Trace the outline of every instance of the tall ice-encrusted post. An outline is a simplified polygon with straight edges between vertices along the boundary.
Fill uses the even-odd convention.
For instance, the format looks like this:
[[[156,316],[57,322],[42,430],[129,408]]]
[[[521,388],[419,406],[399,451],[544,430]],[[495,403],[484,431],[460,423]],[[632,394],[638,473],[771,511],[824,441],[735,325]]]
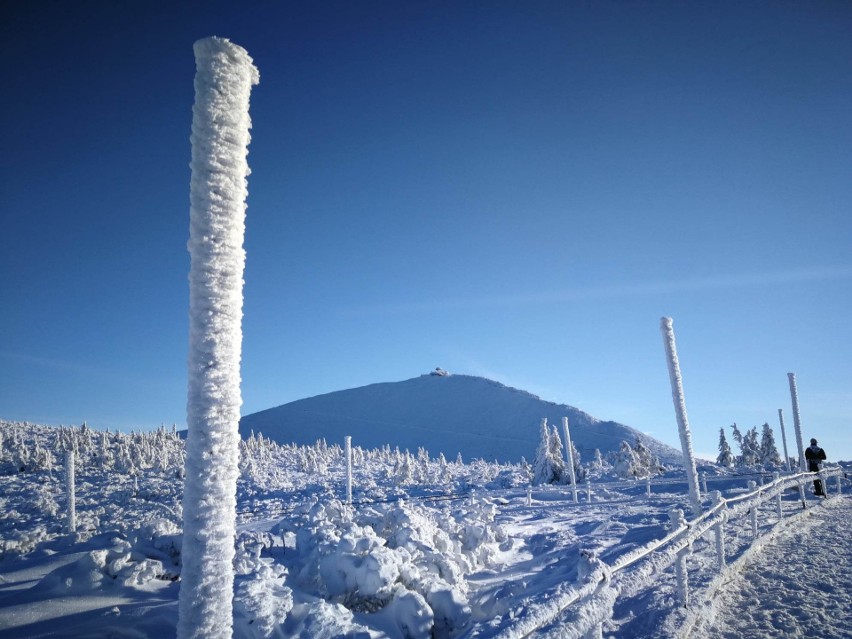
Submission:
[[[573,445],[570,434],[569,425],[569,421],[567,416],[563,416],[562,424],[566,442],[566,447],[569,469],[569,475],[571,482],[573,503],[578,503],[575,468],[574,464]]]
[[[188,244],[191,261],[189,277],[190,289],[186,469],[183,503],[184,529],[177,637],[215,639],[232,637],[236,488],[239,452],[241,330],[245,252],[243,248],[248,175],[247,148],[250,138],[249,98],[252,86],[259,82],[259,73],[245,50],[223,38],[211,37],[194,43],[196,67],[191,143],[190,237]]]
[[[800,470],[803,472],[807,471],[807,466],[804,453],[803,439],[801,429],[800,415],[796,379],[795,373],[789,372],[788,377],[789,385],[792,403],[794,426],[799,457]]]
[[[783,412],[781,408],[779,408],[778,413],[784,453],[785,466],[788,472],[792,471],[789,459],[783,416]]]
[[[660,326],[667,357],[667,361],[673,400],[680,437],[684,462],[688,483],[691,508],[696,516],[702,512],[698,489],[698,480],[696,464],[692,446],[690,429],[687,414],[681,376],[677,354],[672,318],[662,317]]]

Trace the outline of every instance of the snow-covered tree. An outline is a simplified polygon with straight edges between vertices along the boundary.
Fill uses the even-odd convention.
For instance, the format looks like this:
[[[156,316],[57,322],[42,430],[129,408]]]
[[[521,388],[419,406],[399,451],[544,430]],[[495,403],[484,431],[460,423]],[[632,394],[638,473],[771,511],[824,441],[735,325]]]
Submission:
[[[250,136],[249,99],[251,87],[259,82],[259,74],[245,50],[223,38],[212,37],[195,42],[195,102],[193,108],[190,207],[190,329],[188,375],[186,474],[183,504],[184,528],[177,636],[182,639],[232,637],[236,498],[236,484],[239,472],[240,364],[242,329],[245,218],[248,166],[246,158]]]
[[[547,424],[546,417],[541,421],[540,434],[540,441],[533,464],[533,484],[537,485],[553,483],[560,478],[556,473],[554,467],[551,444],[551,432]]]
[[[750,430],[743,435],[735,422],[731,427],[732,429],[732,436],[737,443],[740,449],[740,454],[736,459],[737,466],[748,467],[753,466],[759,462],[759,445],[757,439],[756,427]]]
[[[665,468],[662,466],[657,458],[637,435],[636,443],[633,448],[637,461],[637,466],[635,476],[643,478],[655,475],[664,472]]]
[[[718,447],[719,451],[716,462],[719,465],[728,468],[732,467],[734,464],[734,456],[726,438],[724,428],[720,428],[720,435]]]
[[[765,465],[780,466],[782,462],[781,457],[777,449],[772,430],[768,423],[764,423],[762,427],[762,432],[759,450],[760,450],[760,462]]]
[[[743,437],[741,431],[740,431],[736,422],[731,425],[732,431],[732,436],[734,440],[742,450],[743,442]]]
[[[743,437],[743,448],[742,452],[743,456],[743,462],[745,466],[753,466],[759,464],[761,460],[760,451],[760,446],[756,427],[751,427]]]
[[[604,472],[608,469],[609,465],[604,458],[599,448],[595,448],[594,453],[594,459],[592,463],[592,469],[598,472]]]
[[[612,458],[613,471],[620,476],[626,478],[635,478],[638,465],[638,459],[633,449],[628,442],[622,441],[619,446],[619,450],[614,452]]]
[[[563,456],[563,444],[556,425],[551,426],[551,433],[549,441],[549,450],[552,469],[555,481],[565,481],[567,473],[566,463]]]

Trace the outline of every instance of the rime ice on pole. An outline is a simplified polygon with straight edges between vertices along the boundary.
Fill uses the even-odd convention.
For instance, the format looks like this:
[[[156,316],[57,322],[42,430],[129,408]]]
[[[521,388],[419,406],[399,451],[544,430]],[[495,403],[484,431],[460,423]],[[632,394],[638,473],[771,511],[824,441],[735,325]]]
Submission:
[[[247,147],[250,140],[249,100],[251,87],[259,82],[259,74],[245,50],[223,38],[210,37],[193,44],[196,62],[195,103],[193,107],[190,209],[190,323],[187,418],[188,429],[184,505],[184,534],[178,632],[178,637],[231,637],[232,631],[233,569],[239,434],[242,291],[245,254],[243,247],[248,174]]]
[[[691,433],[688,420],[682,383],[682,378],[678,359],[672,318],[662,317],[660,326],[667,357],[667,362],[674,405],[684,459],[684,465],[688,481],[691,507],[695,515],[701,514],[702,510],[699,496],[696,464],[691,439]]]

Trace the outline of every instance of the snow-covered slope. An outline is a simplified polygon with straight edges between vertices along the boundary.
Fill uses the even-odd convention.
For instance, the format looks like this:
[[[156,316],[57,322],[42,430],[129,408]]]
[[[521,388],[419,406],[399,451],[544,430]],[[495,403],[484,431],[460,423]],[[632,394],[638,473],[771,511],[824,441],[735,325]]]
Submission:
[[[541,418],[547,417],[549,424],[558,424],[561,437],[563,415],[568,417],[573,441],[585,461],[590,461],[597,447],[603,454],[617,450],[622,439],[634,444],[640,432],[619,423],[599,420],[576,408],[543,400],[532,394],[480,377],[461,375],[441,375],[429,374],[400,382],[380,383],[300,400],[242,417],[240,424],[241,435],[246,438],[252,430],[281,443],[311,444],[321,437],[332,443],[341,443],[346,435],[353,436],[353,444],[366,448],[377,448],[386,445],[415,451],[421,446],[435,456],[442,452],[450,459],[460,452],[465,460],[476,458],[517,462],[523,457],[532,462],[539,439]],[[664,463],[681,463],[682,456],[677,450],[641,434],[642,439]]]

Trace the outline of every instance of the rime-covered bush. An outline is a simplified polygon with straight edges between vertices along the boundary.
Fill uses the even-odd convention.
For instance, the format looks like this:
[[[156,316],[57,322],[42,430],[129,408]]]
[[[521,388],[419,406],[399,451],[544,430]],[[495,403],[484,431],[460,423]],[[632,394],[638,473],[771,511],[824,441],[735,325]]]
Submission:
[[[650,477],[665,472],[665,468],[642,441],[638,439],[632,448],[628,442],[622,440],[618,451],[611,454],[611,461],[614,472],[620,477],[637,479]]]
[[[471,620],[466,576],[477,569],[497,567],[502,552],[511,548],[511,540],[503,529],[495,523],[496,507],[489,502],[476,500],[439,510],[401,501],[388,504],[376,504],[356,510],[336,500],[325,502],[316,501],[298,510],[280,523],[274,533],[294,538],[297,553],[291,574],[300,587],[330,602],[340,604],[354,612],[390,616],[397,621],[402,620],[413,636],[440,637],[459,632]]]

